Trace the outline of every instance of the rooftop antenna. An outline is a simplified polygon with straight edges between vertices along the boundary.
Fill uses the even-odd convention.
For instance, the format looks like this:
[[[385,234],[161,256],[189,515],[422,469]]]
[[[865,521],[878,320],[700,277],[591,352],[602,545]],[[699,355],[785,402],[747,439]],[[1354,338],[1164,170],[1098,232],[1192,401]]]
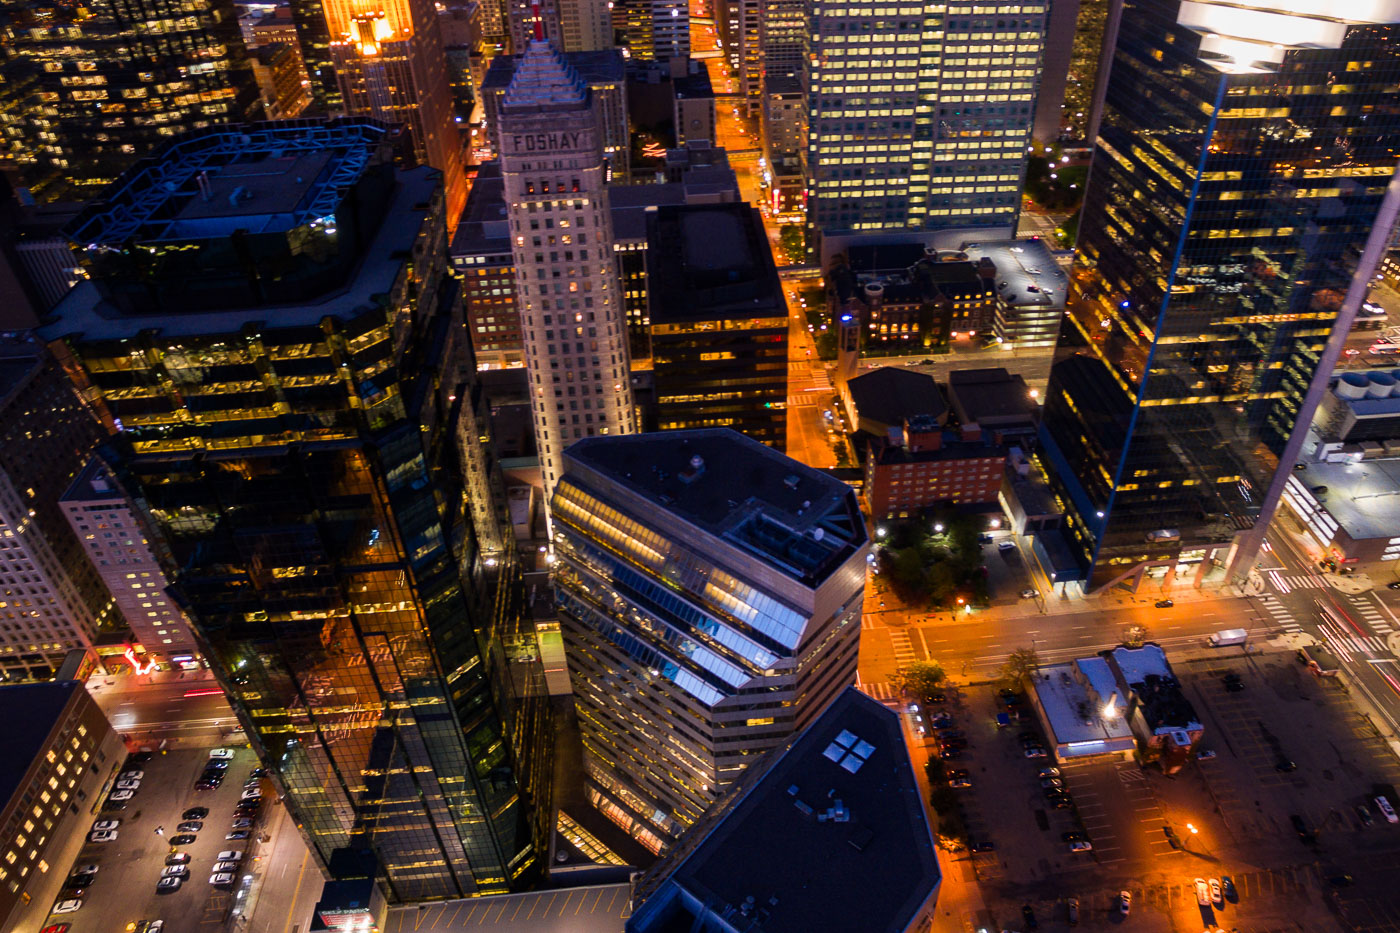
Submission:
[[[532,2],[531,7],[534,23],[534,39],[537,41],[545,41],[544,26],[539,4],[536,0],[536,2]]]

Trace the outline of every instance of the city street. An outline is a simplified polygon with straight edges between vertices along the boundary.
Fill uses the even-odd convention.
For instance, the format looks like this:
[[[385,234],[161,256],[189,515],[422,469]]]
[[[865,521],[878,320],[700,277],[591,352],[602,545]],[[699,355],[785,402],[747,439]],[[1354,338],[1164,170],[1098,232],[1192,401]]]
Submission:
[[[171,747],[206,747],[225,740],[242,742],[242,733],[222,690],[207,672],[159,672],[145,675],[95,676],[88,683],[89,691],[117,731],[128,738],[128,746],[148,745],[155,749],[163,740]]]

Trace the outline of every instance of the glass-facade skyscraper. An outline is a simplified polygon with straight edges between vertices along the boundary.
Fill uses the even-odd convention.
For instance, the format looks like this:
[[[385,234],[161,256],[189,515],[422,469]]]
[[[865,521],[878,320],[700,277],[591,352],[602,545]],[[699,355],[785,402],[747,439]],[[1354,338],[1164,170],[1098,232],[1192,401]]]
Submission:
[[[845,0],[811,0],[807,55],[802,74],[807,102],[808,221],[822,235],[892,233],[963,227],[1014,229],[1019,213],[1027,149],[1035,109],[1048,0],[985,3],[969,0],[902,6],[864,6]]]
[[[1066,513],[1070,540],[1092,589],[1143,571],[1198,574],[1226,557],[1235,535],[1254,526],[1290,435],[1314,375],[1396,164],[1400,140],[1400,29],[1400,8],[1370,2],[1343,8],[1318,0],[1291,2],[1286,13],[1265,6],[1170,0],[1128,0],[1121,17],[1080,231],[1060,349],[1050,376],[1042,427],[1043,458]]]
[[[484,429],[470,411],[472,363],[455,283],[447,273],[441,177],[429,167],[395,168],[386,125],[361,118],[237,126],[188,137],[132,170],[74,221],[69,233],[85,250],[91,275],[61,303],[44,334],[126,453],[120,460],[125,484],[168,546],[174,587],[207,656],[263,761],[272,769],[297,824],[324,866],[337,848],[368,848],[378,857],[390,900],[410,901],[505,892],[526,885],[539,863],[520,767],[489,671],[502,654],[488,636],[502,626],[490,576],[503,555],[488,489],[490,462],[475,448]]]

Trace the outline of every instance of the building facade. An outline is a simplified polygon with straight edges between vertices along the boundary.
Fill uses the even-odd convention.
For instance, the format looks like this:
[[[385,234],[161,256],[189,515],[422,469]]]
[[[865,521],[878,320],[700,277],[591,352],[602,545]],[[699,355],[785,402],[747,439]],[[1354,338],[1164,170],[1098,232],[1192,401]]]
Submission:
[[[854,5],[841,0],[813,0],[807,66],[802,74],[808,114],[806,165],[809,178],[807,201],[809,228],[823,235],[896,233],[955,228],[1014,229],[1018,217],[1044,39],[1048,0],[985,5],[964,0],[893,14],[885,8]]]
[[[662,61],[688,57],[691,53],[689,19],[689,4],[683,0],[615,0],[612,7],[615,32],[619,33],[631,59],[638,61]]]
[[[1050,374],[1041,434],[1044,462],[1065,505],[1068,535],[1090,589],[1147,572],[1204,572],[1229,558],[1237,534],[1266,524],[1279,487],[1280,457],[1326,387],[1321,361],[1395,166],[1393,145],[1400,114],[1388,106],[1400,84],[1400,13],[1386,22],[1337,22],[1325,6],[1305,3],[1286,13],[1261,8],[1247,15],[1226,4],[1149,0],[1124,17],[1118,30],[1057,358]],[[1376,21],[1390,15],[1378,7],[1366,13]]]
[[[625,314],[615,259],[600,127],[594,115],[587,86],[549,42],[534,41],[518,63],[510,85],[499,105],[500,152],[524,342],[524,352],[538,452],[547,496],[561,475],[564,449],[580,438],[633,433],[637,422],[632,400]]]
[[[381,865],[388,899],[399,902],[504,892],[529,884],[538,865],[535,831],[522,795],[520,761],[491,676],[497,606],[490,577],[500,535],[490,527],[484,462],[456,283],[446,272],[446,233],[439,173],[427,167],[396,169],[386,125],[362,118],[245,126],[186,138],[133,171],[75,221],[70,233],[87,248],[89,277],[63,302],[44,331],[123,448],[118,478],[169,545],[173,580],[223,688],[312,851],[324,866],[337,848],[370,849]],[[224,248],[233,229],[259,230],[242,241],[254,265]],[[155,276],[144,263],[152,253],[166,258]]]
[[[330,56],[339,85],[342,112],[350,115],[369,117],[406,126],[410,130],[416,158],[443,173],[447,226],[454,230],[468,195],[462,136],[458,126],[438,16],[432,0],[404,0],[370,9],[354,0],[322,0],[331,41]]]
[[[864,522],[850,487],[729,429],[707,429],[581,440],[569,449],[553,503],[557,598],[584,747],[585,788],[593,804],[655,853],[672,843],[768,750],[788,742],[855,677],[868,545]]]
[[[786,303],[758,210],[745,203],[667,207],[648,213],[647,285],[657,426],[662,430],[728,426],[779,450],[785,449],[789,322]]]
[[[0,340],[0,674],[9,681],[47,680],[59,669],[67,652],[78,647],[93,652],[106,637],[119,641],[125,623],[97,572],[84,555],[85,545],[70,529],[59,502],[65,490],[82,469],[103,435],[100,426],[55,362],[31,339]]]
[[[760,24],[763,4],[760,0],[717,0],[715,7],[715,19],[729,71],[738,77],[737,90],[743,99],[746,112],[751,115],[758,111],[762,97],[763,57],[761,46]]]
[[[81,682],[74,681],[0,686],[0,716],[6,724],[8,766],[0,786],[0,921],[6,929],[41,928],[64,882],[70,860],[77,854],[71,842],[87,833],[92,805],[123,760],[123,744]]]
[[[155,552],[159,542],[151,540],[143,515],[99,456],[89,461],[62,497],[61,507],[90,564],[94,567],[132,632],[132,656],[141,665],[153,660],[174,667],[196,667],[199,656],[189,618],[167,591],[170,582]]]
[[[137,0],[133,3],[85,6],[7,1],[0,8],[5,13],[3,84],[0,90],[0,127],[8,160],[41,200],[90,198],[134,163],[180,133],[220,124],[262,117],[258,88],[242,42],[233,0],[214,0],[191,7],[176,0]]]

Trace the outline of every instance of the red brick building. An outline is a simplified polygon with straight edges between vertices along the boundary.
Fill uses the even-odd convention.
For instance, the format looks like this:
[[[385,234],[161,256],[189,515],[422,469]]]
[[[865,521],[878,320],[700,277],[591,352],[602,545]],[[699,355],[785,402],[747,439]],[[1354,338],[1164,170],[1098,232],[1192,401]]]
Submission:
[[[998,501],[1007,457],[1007,448],[968,441],[943,442],[941,427],[923,423],[921,419],[911,419],[905,422],[903,443],[876,437],[871,439],[866,460],[866,491],[872,515],[877,518],[907,518],[931,507],[943,505],[961,506],[990,504]]]

